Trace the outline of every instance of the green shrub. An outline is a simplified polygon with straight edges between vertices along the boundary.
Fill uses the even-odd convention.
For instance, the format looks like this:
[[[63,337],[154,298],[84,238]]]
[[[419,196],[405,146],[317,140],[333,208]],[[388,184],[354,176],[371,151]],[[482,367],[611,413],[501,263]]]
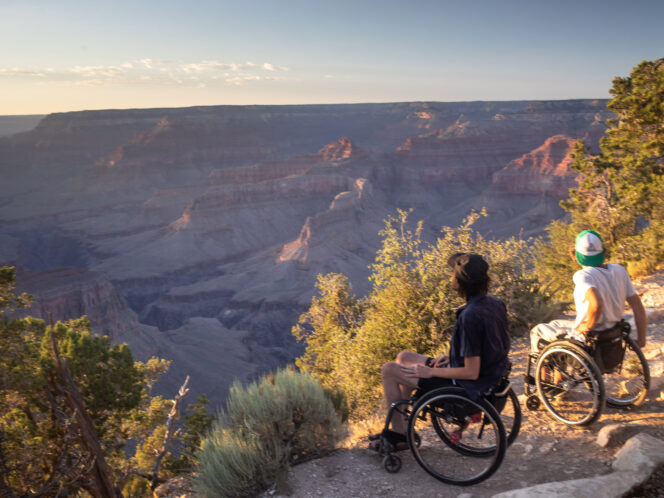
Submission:
[[[577,186],[569,191],[569,197],[560,204],[568,213],[567,219],[553,222],[548,229],[550,236],[541,260],[543,281],[571,288],[568,278],[578,267],[566,254],[576,235],[582,229],[595,229],[601,234],[609,257],[608,261],[625,265],[633,276],[648,274],[659,264],[664,262],[664,227],[661,220],[664,216],[664,170],[662,159],[664,136],[661,132],[664,121],[664,58],[651,61],[643,61],[634,68],[629,77],[615,77],[610,93],[612,97],[606,108],[615,115],[607,121],[608,128],[600,141],[600,152],[594,155],[581,141],[574,148],[570,168],[579,173]]]
[[[220,412],[209,435],[203,440],[198,455],[200,472],[195,485],[201,495],[209,497],[234,496],[249,496],[268,487],[286,473],[289,465],[326,454],[333,450],[342,436],[342,423],[330,398],[323,389],[310,375],[289,370],[279,371],[245,387],[236,382],[230,391],[225,410]]]
[[[567,304],[558,302],[556,294],[539,283],[534,266],[534,241],[513,238],[503,241],[489,241],[471,228],[481,213],[472,213],[462,226],[456,228],[444,227],[434,246],[421,240],[421,221],[413,231],[406,228],[408,213],[400,211],[398,216],[386,219],[382,246],[377,255],[370,278],[373,286],[368,296],[361,298],[354,296],[347,277],[339,274],[319,275],[317,287],[319,295],[313,297],[310,309],[302,315],[293,330],[294,335],[307,343],[305,354],[296,360],[297,367],[312,373],[326,388],[343,391],[348,403],[351,420],[358,420],[371,415],[382,401],[380,367],[384,362],[393,361],[399,351],[408,350],[432,356],[446,353],[457,310],[464,303],[450,284],[451,271],[447,264],[448,257],[455,252],[473,252],[483,255],[490,264],[490,293],[504,300],[507,306],[511,334],[520,336],[537,323],[547,321],[560,313]]]
[[[333,405],[337,414],[341,417],[341,421],[344,423],[348,421],[350,415],[350,411],[347,398],[345,394],[342,390],[338,389],[323,388],[326,395],[329,398]]]
[[[201,448],[198,456],[199,460],[198,474],[194,485],[197,492],[202,496],[212,498],[253,496],[270,485],[275,480],[271,477],[277,469],[269,465],[274,463],[258,437],[235,433],[233,429],[216,424],[211,434],[202,441]]]

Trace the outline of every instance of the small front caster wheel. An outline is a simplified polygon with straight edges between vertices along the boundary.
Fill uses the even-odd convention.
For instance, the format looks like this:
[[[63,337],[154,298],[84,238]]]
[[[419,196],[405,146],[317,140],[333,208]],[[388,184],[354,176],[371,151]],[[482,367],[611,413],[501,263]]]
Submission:
[[[385,469],[390,473],[397,473],[401,469],[402,463],[401,459],[398,456],[390,454],[385,456],[383,460],[383,465]]]
[[[538,409],[540,405],[540,401],[538,397],[534,395],[529,397],[526,401],[526,406],[530,411],[534,411]]]

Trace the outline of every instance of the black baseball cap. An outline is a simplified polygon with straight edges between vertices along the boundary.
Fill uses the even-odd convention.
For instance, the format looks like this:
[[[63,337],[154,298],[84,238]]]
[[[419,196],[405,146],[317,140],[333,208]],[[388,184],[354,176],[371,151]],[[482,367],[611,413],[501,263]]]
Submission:
[[[488,273],[489,265],[483,257],[477,254],[469,253],[454,253],[448,260],[448,265],[453,269],[454,273],[458,279],[468,283],[480,283],[484,281],[488,278]]]

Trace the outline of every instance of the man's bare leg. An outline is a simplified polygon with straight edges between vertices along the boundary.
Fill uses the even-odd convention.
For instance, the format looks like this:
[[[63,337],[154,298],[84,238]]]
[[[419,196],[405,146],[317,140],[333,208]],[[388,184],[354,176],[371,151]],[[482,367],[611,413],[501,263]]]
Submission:
[[[384,394],[388,407],[395,401],[409,398],[412,391],[417,388],[417,383],[410,378],[406,377],[401,368],[401,365],[407,365],[417,363],[424,363],[427,357],[416,353],[402,352],[397,358],[397,362],[390,362],[383,364],[381,371],[382,377]],[[392,418],[392,429],[397,433],[406,434],[406,420],[398,414]]]
[[[424,364],[429,357],[424,355],[408,351],[402,351],[397,355],[396,359],[396,363],[408,366],[418,364]],[[404,385],[400,385],[401,389],[401,397],[398,399],[409,399],[414,388]],[[389,408],[389,402],[388,405]]]

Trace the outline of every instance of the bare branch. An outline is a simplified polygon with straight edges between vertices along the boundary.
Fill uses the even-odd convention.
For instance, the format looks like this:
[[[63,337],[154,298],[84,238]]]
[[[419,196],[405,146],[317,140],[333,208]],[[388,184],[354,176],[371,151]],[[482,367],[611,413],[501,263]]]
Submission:
[[[167,429],[162,448],[157,455],[152,471],[151,488],[153,491],[157,486],[159,481],[158,476],[159,468],[162,460],[166,453],[174,435],[174,424],[177,419],[178,407],[181,400],[189,391],[187,387],[190,378],[188,375],[174,399],[173,404],[167,418]]]
[[[150,473],[144,471],[133,469],[129,471],[129,475],[136,475],[145,479],[151,482],[152,484],[153,479],[153,475]],[[161,484],[167,481],[166,479],[162,478],[157,478],[157,484]]]

